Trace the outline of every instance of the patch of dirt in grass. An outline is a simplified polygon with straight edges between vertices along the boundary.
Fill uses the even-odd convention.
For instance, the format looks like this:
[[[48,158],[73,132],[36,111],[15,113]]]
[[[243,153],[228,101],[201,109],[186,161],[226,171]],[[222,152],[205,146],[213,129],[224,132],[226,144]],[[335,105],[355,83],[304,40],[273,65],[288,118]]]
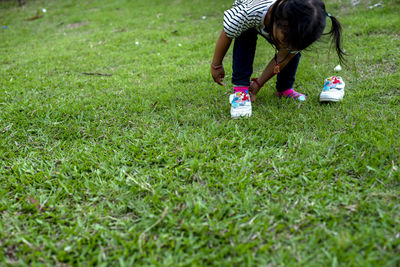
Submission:
[[[9,264],[16,263],[18,262],[18,259],[17,255],[18,249],[17,245],[12,245],[10,246],[6,246],[5,249],[5,255]]]
[[[357,68],[356,66],[357,71],[362,78],[368,78],[377,76],[381,76],[384,74],[392,74],[397,72],[398,70],[398,66],[394,63],[396,62],[381,62],[377,63],[357,64]]]
[[[369,35],[373,35],[374,37],[381,38],[387,41],[396,40],[396,41],[400,40],[400,34],[396,32],[392,32],[391,30],[387,29],[381,29],[383,30],[376,31],[372,31],[367,34]]]
[[[386,105],[388,104],[396,106],[400,105],[400,88],[392,87],[390,89],[384,90],[378,91],[380,92],[376,95],[378,96],[377,103]]]
[[[364,11],[368,11],[377,9],[381,9],[387,6],[389,6],[397,3],[398,0],[331,0],[326,2],[330,3],[328,5],[327,11],[330,12],[329,6],[332,5],[335,7],[331,11],[335,16],[347,15],[353,11],[357,11],[361,10]]]
[[[368,33],[368,36],[379,38],[386,41],[396,41],[400,40],[400,34],[396,32],[392,32],[391,30],[387,29],[380,29],[378,30],[369,31]],[[358,33],[355,33],[356,36],[360,36],[362,34]]]
[[[84,21],[82,22],[73,23],[66,25],[67,30],[68,29],[73,29],[78,28],[84,26],[88,24],[89,23]]]

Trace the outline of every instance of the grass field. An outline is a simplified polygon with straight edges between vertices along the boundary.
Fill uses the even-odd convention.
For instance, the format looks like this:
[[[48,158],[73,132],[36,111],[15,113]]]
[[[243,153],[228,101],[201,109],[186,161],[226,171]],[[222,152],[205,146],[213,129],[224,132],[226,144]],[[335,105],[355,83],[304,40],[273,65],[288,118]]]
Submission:
[[[326,0],[328,11],[339,18],[344,28],[344,47],[348,55],[347,64],[340,74],[346,82],[346,94],[343,102],[336,104],[319,104],[319,95],[325,78],[334,74],[337,59],[327,40],[319,43],[303,54],[295,87],[309,97],[302,105],[275,97],[274,81],[270,81],[258,95],[251,119],[230,119],[228,96],[230,92],[231,49],[224,62],[227,72],[226,85],[222,88],[211,81],[210,64],[216,40],[221,30],[223,11],[229,8],[234,0],[114,0],[81,1],[73,0],[28,0],[25,6],[19,7],[16,1],[7,0],[0,4],[0,265],[88,266],[95,265],[252,266],[400,266],[400,17],[400,2],[396,0],[363,0],[355,7],[350,0]],[[275,51],[260,38],[255,63],[255,76],[259,75]]]

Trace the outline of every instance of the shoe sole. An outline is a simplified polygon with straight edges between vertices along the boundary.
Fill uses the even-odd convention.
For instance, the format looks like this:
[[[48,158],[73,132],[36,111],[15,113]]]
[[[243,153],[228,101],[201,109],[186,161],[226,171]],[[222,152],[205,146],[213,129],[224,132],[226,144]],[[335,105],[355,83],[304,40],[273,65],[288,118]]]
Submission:
[[[252,111],[251,106],[242,106],[244,107],[231,108],[231,118],[249,117],[252,115]]]
[[[326,97],[320,97],[320,102],[339,102],[343,99],[332,98]]]
[[[344,95],[344,94],[343,90],[341,93],[336,93],[336,97],[335,94],[331,95],[330,96],[329,92],[322,92],[320,95],[320,102],[339,102],[343,99]]]

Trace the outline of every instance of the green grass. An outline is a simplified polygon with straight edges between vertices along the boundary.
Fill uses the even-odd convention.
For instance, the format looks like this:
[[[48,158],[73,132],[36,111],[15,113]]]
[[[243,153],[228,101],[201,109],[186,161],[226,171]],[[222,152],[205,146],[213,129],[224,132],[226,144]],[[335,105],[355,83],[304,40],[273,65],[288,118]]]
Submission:
[[[303,54],[295,87],[309,96],[307,102],[301,105],[276,98],[273,80],[268,83],[258,96],[251,119],[230,120],[228,97],[230,91],[231,49],[226,57],[227,85],[222,88],[212,82],[209,70],[215,42],[220,31],[223,11],[231,6],[232,0],[66,1],[27,0],[25,7],[17,7],[17,1],[0,1],[0,28],[0,265],[112,265],[129,266],[135,265],[314,266],[398,266],[400,262],[400,128],[399,124],[400,104],[400,4],[398,0],[364,1],[353,8],[351,1],[326,0],[328,11],[340,19],[344,27],[344,46],[348,54],[347,65],[340,74],[346,82],[346,96],[340,104],[320,104],[318,98],[324,79],[332,74],[337,60],[328,43],[319,43]],[[255,63],[255,76],[259,75],[275,51],[260,38]],[[31,21],[24,21],[37,12],[45,16]],[[113,76],[87,76],[83,72],[109,74]],[[372,9],[368,7],[381,1],[384,6]]]

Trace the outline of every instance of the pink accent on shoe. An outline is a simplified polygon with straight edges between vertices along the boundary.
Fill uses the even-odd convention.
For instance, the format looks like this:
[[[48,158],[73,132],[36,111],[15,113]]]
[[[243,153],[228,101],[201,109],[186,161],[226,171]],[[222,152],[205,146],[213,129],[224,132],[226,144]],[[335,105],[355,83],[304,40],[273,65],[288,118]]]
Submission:
[[[277,94],[279,97],[292,98],[295,100],[304,101],[306,100],[306,96],[303,94],[297,92],[291,88],[292,89],[288,89],[282,92],[277,92]]]
[[[234,91],[234,93],[241,92],[248,93],[248,87],[233,87]]]

